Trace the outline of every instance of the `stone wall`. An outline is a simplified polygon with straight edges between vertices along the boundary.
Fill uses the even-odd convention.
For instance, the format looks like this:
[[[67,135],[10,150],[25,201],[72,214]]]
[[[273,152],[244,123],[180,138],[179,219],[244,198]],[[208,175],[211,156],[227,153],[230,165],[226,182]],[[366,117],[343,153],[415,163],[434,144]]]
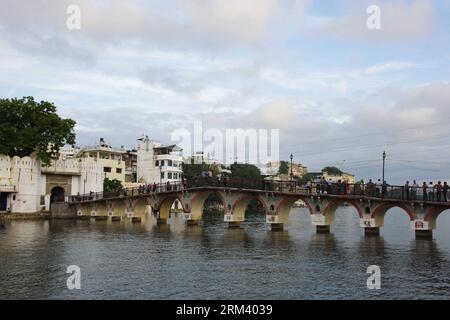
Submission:
[[[51,206],[51,218],[60,219],[72,219],[77,218],[77,214],[75,209],[74,208],[69,206],[68,203],[62,202],[60,203],[53,203]]]

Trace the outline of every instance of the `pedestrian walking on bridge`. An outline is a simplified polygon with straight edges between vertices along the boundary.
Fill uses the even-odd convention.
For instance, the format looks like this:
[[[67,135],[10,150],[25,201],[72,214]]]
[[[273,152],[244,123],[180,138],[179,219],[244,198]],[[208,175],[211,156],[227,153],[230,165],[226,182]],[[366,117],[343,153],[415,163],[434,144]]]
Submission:
[[[443,189],[442,187],[443,191],[443,200],[444,202],[448,202],[447,197],[448,199],[448,193],[450,188],[448,184],[446,183],[448,182],[444,182]]]

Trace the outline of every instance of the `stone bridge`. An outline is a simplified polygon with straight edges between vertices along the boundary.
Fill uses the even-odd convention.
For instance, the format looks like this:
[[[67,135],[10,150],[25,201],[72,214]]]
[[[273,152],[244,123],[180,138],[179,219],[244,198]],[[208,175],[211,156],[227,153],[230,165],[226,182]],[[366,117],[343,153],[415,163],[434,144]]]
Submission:
[[[390,187],[379,194],[371,193],[364,187],[348,185],[343,189],[333,189],[322,193],[312,189],[303,187],[292,181],[283,181],[269,182],[261,180],[252,180],[236,179],[223,181],[211,178],[203,178],[192,181],[174,184],[148,186],[137,189],[124,190],[120,193],[105,193],[71,197],[69,204],[79,218],[109,219],[113,221],[128,219],[133,222],[139,222],[150,214],[156,218],[158,224],[165,224],[170,217],[174,202],[178,202],[187,225],[196,225],[203,219],[205,200],[213,194],[221,201],[224,209],[224,220],[231,227],[239,227],[241,222],[245,221],[245,212],[251,200],[255,199],[261,204],[266,216],[266,221],[272,230],[281,230],[288,221],[291,208],[300,199],[309,211],[312,222],[318,233],[329,233],[334,221],[337,208],[343,205],[353,206],[360,219],[360,225],[364,230],[366,235],[379,235],[380,228],[384,226],[384,218],[387,211],[395,207],[399,208],[408,215],[411,227],[415,232],[417,238],[432,238],[432,233],[436,226],[436,220],[440,213],[450,208],[450,202],[425,201],[409,197],[411,190],[406,190],[402,187]]]

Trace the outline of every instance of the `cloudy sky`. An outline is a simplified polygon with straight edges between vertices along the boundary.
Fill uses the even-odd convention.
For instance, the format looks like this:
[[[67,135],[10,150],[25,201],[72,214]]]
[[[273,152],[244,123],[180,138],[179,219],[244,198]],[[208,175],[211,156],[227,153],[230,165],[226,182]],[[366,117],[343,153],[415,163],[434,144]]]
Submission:
[[[144,133],[156,140],[169,143],[173,131],[182,128],[192,130],[194,120],[203,121],[203,128],[280,129],[280,158],[287,160],[292,152],[295,160],[307,165],[312,172],[326,165],[335,165],[362,178],[379,178],[381,173],[381,155],[384,149],[388,155],[386,172],[389,181],[398,183],[408,179],[450,179],[450,1],[432,0],[335,0],[156,0],[152,1],[88,0],[0,0],[0,97],[5,98],[29,96],[54,102],[62,116],[76,119],[77,144],[92,144],[101,136],[115,146],[135,147],[137,138]],[[381,10],[381,30],[368,30],[366,23],[369,16],[366,11],[369,5],[377,5]],[[81,10],[81,27],[78,31],[67,28],[67,7],[77,5]]]

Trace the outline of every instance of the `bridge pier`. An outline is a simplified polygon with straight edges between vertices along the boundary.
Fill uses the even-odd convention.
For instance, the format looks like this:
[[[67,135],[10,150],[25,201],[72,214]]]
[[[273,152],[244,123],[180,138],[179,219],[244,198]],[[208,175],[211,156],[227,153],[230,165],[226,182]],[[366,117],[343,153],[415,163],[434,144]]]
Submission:
[[[232,229],[235,228],[240,228],[240,221],[230,221],[232,222],[228,222],[228,228]]]
[[[366,236],[379,236],[380,234],[380,228],[378,227],[366,227],[365,229],[364,227],[364,232]]]
[[[316,226],[316,233],[319,234],[326,234],[330,233],[331,227],[332,222],[333,223],[334,219],[334,215],[331,215],[325,216],[321,213],[316,213],[311,215],[311,221],[314,226]]]
[[[416,239],[429,239],[429,240],[433,239],[433,231],[431,230],[415,230],[415,235]]]
[[[167,219],[161,218],[157,218],[157,225],[160,225],[167,224]]]
[[[190,220],[186,220],[186,225],[189,226],[196,226],[198,225],[200,220],[188,219]]]
[[[316,233],[319,234],[329,234],[330,232],[330,225],[316,225]]]
[[[284,222],[287,222],[280,217],[280,215],[270,214],[266,214],[266,223],[270,225],[271,232],[272,231],[282,231],[284,228]]]
[[[224,221],[227,222],[228,222],[228,227],[231,228],[240,228],[240,223],[245,220],[243,216],[242,215],[234,214],[230,214],[228,213],[224,215]]]
[[[377,219],[371,218],[371,217],[367,215],[360,219],[360,225],[364,230],[364,234],[367,236],[379,236],[380,234],[380,227],[383,225],[378,222],[378,224],[376,220]]]
[[[284,224],[282,223],[273,223],[271,224],[270,225],[271,231],[283,231],[284,229]]]

